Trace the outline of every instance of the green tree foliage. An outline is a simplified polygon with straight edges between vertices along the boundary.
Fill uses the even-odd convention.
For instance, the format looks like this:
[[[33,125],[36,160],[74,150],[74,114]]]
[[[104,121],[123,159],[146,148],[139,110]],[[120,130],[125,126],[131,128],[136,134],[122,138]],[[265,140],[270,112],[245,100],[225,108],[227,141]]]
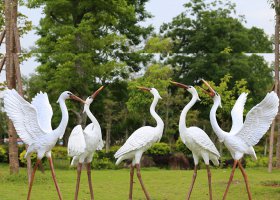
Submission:
[[[247,55],[243,52],[250,53],[272,52],[272,43],[268,38],[264,31],[255,27],[249,28],[245,28],[243,24],[244,18],[234,18],[235,10],[235,6],[229,1],[213,1],[206,3],[202,0],[193,0],[185,4],[186,11],[174,18],[172,22],[162,25],[161,32],[166,38],[170,38],[173,43],[172,54],[168,57],[168,63],[173,66],[175,79],[180,79],[184,82],[190,82],[198,79],[202,77],[209,80],[212,80],[217,83],[227,74],[231,74],[233,82],[237,80],[246,79],[248,82],[248,88],[254,97],[254,101],[258,102],[270,88],[272,83],[272,71],[262,57],[255,55]],[[229,89],[233,88],[232,83]]]
[[[172,46],[172,42],[170,38],[164,38],[156,36],[154,36],[149,39],[145,45],[144,51],[147,53],[161,53],[166,54],[171,52]]]
[[[0,31],[4,30],[3,29],[4,23],[4,10],[5,12],[4,7],[4,1],[1,1],[0,4]]]
[[[134,112],[143,113],[140,115],[145,116],[143,112],[143,107],[145,110],[149,110],[149,107],[152,101],[151,94],[146,92],[139,91],[136,86],[152,87],[156,88],[163,99],[167,96],[167,89],[170,84],[171,77],[172,75],[172,71],[170,67],[168,66],[162,66],[158,64],[154,64],[150,66],[149,66],[146,71],[144,75],[141,77],[129,82],[128,89],[128,94],[129,98],[127,104],[128,109],[130,112]],[[149,113],[148,116],[150,115]]]
[[[43,6],[45,16],[40,22],[37,32],[41,38],[37,42],[37,46],[34,51],[40,64],[35,75],[30,79],[31,97],[40,90],[48,92],[51,102],[55,102],[61,92],[65,90],[68,90],[84,98],[91,94],[93,90],[106,83],[110,85],[101,93],[98,101],[102,102],[105,96],[111,99],[102,104],[96,103],[102,106],[97,109],[103,113],[102,118],[106,121],[111,114],[105,108],[112,109],[116,107],[121,108],[115,100],[120,99],[120,95],[114,96],[115,91],[110,91],[113,85],[117,88],[116,84],[120,83],[119,87],[122,88],[122,81],[128,78],[131,72],[136,72],[140,70],[140,66],[145,65],[152,56],[145,54],[141,54],[137,49],[141,46],[142,39],[147,37],[152,30],[152,27],[143,27],[138,24],[151,16],[145,10],[145,4],[147,0],[136,1],[132,0],[73,1],[75,0],[65,1],[61,0],[55,1],[29,0],[29,7]],[[69,104],[70,110],[77,110],[82,111],[81,105],[75,104]],[[57,122],[60,116],[55,114],[54,121]],[[54,105],[54,110],[58,109],[57,105]],[[76,113],[77,117],[83,113]]]
[[[157,107],[156,106],[157,111],[165,123],[169,116],[168,110],[170,109],[169,99],[173,97],[171,97],[168,91],[168,87],[169,87],[172,74],[172,69],[168,66],[163,66],[158,64],[154,64],[149,66],[143,76],[133,80],[128,83],[128,97],[127,106],[129,113],[135,116],[135,114],[139,117],[135,118],[141,123],[137,126],[142,125],[147,123],[155,125],[155,121],[151,117],[149,110],[153,97],[149,92],[139,91],[136,86],[153,87],[157,89],[163,100],[159,100]],[[165,131],[168,129],[165,125]]]

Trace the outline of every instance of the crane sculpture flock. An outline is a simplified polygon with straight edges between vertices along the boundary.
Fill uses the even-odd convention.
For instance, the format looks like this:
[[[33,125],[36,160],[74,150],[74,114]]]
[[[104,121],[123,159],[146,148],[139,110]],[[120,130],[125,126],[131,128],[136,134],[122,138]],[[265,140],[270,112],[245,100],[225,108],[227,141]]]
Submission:
[[[73,157],[71,165],[77,166],[77,178],[75,195],[74,199],[77,200],[78,196],[82,166],[84,163],[86,166],[91,200],[94,199],[91,177],[91,163],[94,152],[103,148],[101,128],[98,122],[89,109],[90,105],[104,86],[102,86],[84,101],[70,92],[66,91],[61,94],[58,100],[62,114],[62,118],[58,127],[53,130],[51,126],[51,120],[53,112],[49,102],[47,94],[40,92],[33,98],[31,104],[23,99],[14,89],[6,91],[4,95],[4,108],[8,116],[12,121],[19,136],[28,147],[25,157],[29,157],[32,152],[37,152],[37,161],[33,170],[29,187],[27,198],[29,200],[36,170],[42,159],[45,155],[49,161],[53,179],[60,200],[62,196],[56,180],[51,155],[51,151],[58,139],[63,137],[69,118],[65,100],[72,99],[80,102],[84,104],[84,111],[92,122],[83,130],[80,124],[73,129],[68,141],[68,152],[69,156]],[[231,113],[232,117],[232,127],[230,132],[226,132],[221,129],[217,123],[216,114],[218,106],[221,106],[221,96],[204,80],[201,81],[209,88],[203,91],[213,98],[214,103],[210,112],[210,120],[212,127],[220,142],[223,142],[230,152],[234,162],[232,170],[223,198],[225,200],[234,175],[236,166],[238,165],[244,178],[249,199],[251,200],[252,196],[250,190],[246,173],[240,161],[244,154],[248,154],[257,159],[253,146],[256,145],[269,128],[278,111],[279,101],[278,97],[275,92],[269,92],[263,100],[249,111],[243,123],[243,114],[244,106],[247,97],[247,93],[242,93],[239,97],[234,106]],[[131,160],[130,175],[129,200],[132,200],[134,171],[136,167],[138,179],[147,200],[151,199],[149,194],[143,182],[140,170],[140,164],[143,153],[155,143],[160,141],[163,133],[164,123],[155,110],[156,105],[161,97],[156,88],[137,87],[142,90],[150,92],[154,96],[153,101],[150,107],[150,112],[156,123],[156,127],[148,126],[142,127],[133,132],[120,149],[116,152],[114,156],[117,160],[116,165],[120,164],[123,160]],[[192,152],[195,166],[192,181],[186,199],[190,198],[197,174],[197,167],[200,157],[205,161],[208,176],[209,194],[209,199],[212,200],[212,193],[210,165],[210,159],[214,165],[219,165],[219,160],[220,154],[207,134],[201,129],[194,126],[186,127],[186,119],[187,113],[194,104],[200,100],[195,87],[172,81],[172,84],[185,89],[192,94],[192,99],[184,108],[181,113],[179,123],[179,127],[180,137],[182,141]]]

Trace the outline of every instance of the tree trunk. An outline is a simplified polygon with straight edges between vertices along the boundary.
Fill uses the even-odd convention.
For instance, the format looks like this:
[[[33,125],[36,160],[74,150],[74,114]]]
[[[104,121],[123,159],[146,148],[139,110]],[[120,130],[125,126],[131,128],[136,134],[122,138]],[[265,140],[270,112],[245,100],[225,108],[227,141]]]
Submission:
[[[171,96],[171,92],[169,88],[168,92],[165,104],[166,104],[165,122],[164,125],[165,126],[164,131],[164,135],[168,138],[169,142],[168,140],[170,147],[173,141],[172,139],[174,138],[169,135],[167,135],[167,131],[169,128],[169,112],[170,106],[171,102],[170,104],[171,99],[169,98],[173,98]]]
[[[274,0],[276,17],[275,30],[274,42],[275,42],[275,64],[274,68],[275,74],[275,79],[274,90],[277,94],[279,98],[279,10],[278,12],[279,4],[279,0]],[[270,140],[269,155],[269,162],[268,171],[271,173],[273,165],[272,167],[273,160],[272,162],[273,157],[273,153],[274,137],[274,133],[275,123],[278,123],[279,113],[279,109],[278,112],[276,119],[273,122],[271,130]],[[277,149],[277,154],[279,157],[277,157],[277,162],[279,162],[279,166],[280,168],[280,147],[278,148]],[[280,135],[279,130],[280,132],[279,126],[277,130],[278,131],[277,138],[277,144],[279,144],[280,146]]]
[[[14,10],[17,5],[17,1],[15,0],[5,0],[5,17],[6,39],[6,76],[7,86],[9,89],[16,88],[16,81],[14,64],[13,60],[13,53],[15,53],[13,31],[13,26],[16,22],[16,16],[18,15],[12,14]],[[10,170],[10,174],[17,174],[19,170],[18,152],[17,141],[17,135],[14,127],[11,121],[9,119],[8,124],[9,146],[9,158]]]
[[[106,146],[105,144],[106,148],[106,153],[108,153],[110,149],[111,133],[112,120],[112,116],[110,115],[109,114],[108,119],[106,126]]]
[[[280,168],[280,125],[279,123],[280,119],[278,115],[276,119],[277,125],[277,136],[276,151],[276,168]]]
[[[266,157],[267,153],[268,142],[268,138],[266,138],[265,141],[264,153],[263,156]]]
[[[269,155],[268,168],[268,172],[272,172],[273,164],[273,148],[274,144],[273,146],[274,140],[274,132],[275,124],[275,120],[273,120],[271,128],[270,138],[269,147]]]

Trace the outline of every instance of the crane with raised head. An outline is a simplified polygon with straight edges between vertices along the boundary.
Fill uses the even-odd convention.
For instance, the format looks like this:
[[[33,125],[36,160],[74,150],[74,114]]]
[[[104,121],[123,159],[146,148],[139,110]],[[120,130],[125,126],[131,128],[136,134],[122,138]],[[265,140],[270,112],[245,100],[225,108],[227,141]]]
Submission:
[[[49,101],[47,93],[40,92],[33,98],[31,104],[24,99],[13,89],[11,90],[9,89],[4,92],[4,108],[6,113],[13,123],[17,133],[24,143],[28,145],[27,152],[26,150],[25,158],[29,156],[33,152],[37,152],[37,161],[34,167],[31,177],[28,193],[27,200],[30,200],[31,191],[36,170],[39,164],[41,164],[41,159],[45,156],[48,158],[52,175],[53,180],[60,200],[63,199],[58,185],[56,180],[51,154],[51,150],[55,145],[58,139],[63,137],[69,119],[68,112],[65,102],[65,100],[70,99],[76,100],[84,103],[84,101],[70,92],[68,91],[63,92],[59,97],[57,102],[59,103],[61,110],[62,114],[62,118],[60,124],[56,129],[52,130],[51,122],[53,111]]]
[[[248,197],[251,200],[252,196],[249,186],[247,174],[241,164],[240,159],[246,154],[251,155],[255,159],[257,159],[253,146],[255,146],[267,131],[269,128],[278,111],[279,102],[279,98],[275,92],[269,92],[262,101],[251,109],[247,114],[243,124],[243,115],[240,116],[240,110],[243,111],[244,104],[246,100],[246,98],[240,101],[240,106],[236,105],[241,109],[237,111],[232,112],[232,118],[234,122],[236,117],[239,121],[237,121],[235,127],[228,133],[222,130],[219,126],[216,117],[216,112],[219,106],[221,107],[221,98],[219,94],[213,89],[207,81],[202,80],[209,89],[203,91],[213,98],[214,103],[211,109],[210,114],[210,119],[211,125],[218,138],[220,142],[223,142],[230,152],[231,155],[234,160],[232,171],[224,194],[222,199],[226,199],[227,194],[231,183],[232,182],[236,166],[238,165],[242,173],[246,186]]]
[[[155,108],[158,102],[161,97],[158,91],[155,88],[137,87],[142,90],[147,91],[153,94],[154,98],[152,103],[150,107],[150,112],[153,117],[156,121],[157,124],[156,127],[149,126],[145,126],[140,128],[133,132],[131,136],[127,139],[125,143],[114,155],[117,159],[116,164],[117,165],[122,161],[127,159],[131,159],[132,161],[130,169],[130,181],[129,200],[132,200],[133,183],[134,169],[135,167],[137,171],[137,176],[141,185],[143,191],[147,200],[151,199],[145,187],[141,176],[140,167],[140,163],[142,154],[156,142],[159,142],[163,134],[164,124],[160,116],[156,113]]]
[[[185,89],[192,94],[192,98],[190,102],[185,106],[181,113],[179,123],[179,127],[180,137],[182,141],[192,153],[194,161],[194,171],[191,185],[188,192],[187,196],[187,200],[189,200],[191,195],[192,190],[196,179],[197,173],[197,169],[199,161],[199,157],[203,159],[206,166],[208,176],[209,194],[209,199],[212,200],[211,171],[210,173],[209,160],[211,160],[217,167],[219,164],[219,160],[220,155],[218,151],[213,143],[207,134],[201,129],[195,126],[186,127],[186,119],[187,113],[190,109],[196,102],[200,100],[199,96],[196,89],[192,86],[187,85],[177,82],[171,81],[171,83],[177,86]]]
[[[92,123],[91,123],[83,130],[81,125],[75,126],[70,135],[68,143],[68,155],[73,157],[71,164],[73,166],[77,166],[77,178],[75,196],[74,200],[78,200],[78,196],[80,181],[81,172],[83,163],[85,163],[87,171],[89,187],[91,199],[92,200],[94,199],[94,195],[93,190],[91,176],[91,164],[95,150],[102,150],[103,146],[104,146],[102,138],[101,128],[98,121],[95,117],[91,112],[89,108],[91,104],[94,100],[98,94],[103,88],[105,86],[102,86],[90,96],[86,100],[84,106],[84,111],[90,119]]]

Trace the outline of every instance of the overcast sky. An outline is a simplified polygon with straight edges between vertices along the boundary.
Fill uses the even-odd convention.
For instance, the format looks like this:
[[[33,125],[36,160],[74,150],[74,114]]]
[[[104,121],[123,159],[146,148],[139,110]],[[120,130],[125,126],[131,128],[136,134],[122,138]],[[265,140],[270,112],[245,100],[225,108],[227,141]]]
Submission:
[[[267,0],[232,0],[236,5],[237,15],[244,15],[247,22],[245,26],[249,28],[253,26],[264,29],[265,33],[271,36],[274,32],[274,11],[267,2]],[[145,22],[145,24],[151,24],[156,27],[157,32],[162,23],[172,21],[172,18],[176,16],[184,10],[183,4],[189,1],[187,0],[150,0],[147,4],[146,8],[154,17]],[[29,9],[21,7],[19,11],[28,16],[30,21],[32,21],[34,26],[38,25],[39,21],[42,16],[40,9]],[[32,30],[29,34],[25,35],[21,39],[21,44],[23,48],[30,48],[38,38],[34,33],[36,32]],[[33,57],[26,62],[22,63],[21,68],[22,74],[25,75],[32,73],[38,64],[34,61]],[[5,75],[6,74],[2,72],[0,76],[0,82],[4,80]],[[269,61],[273,60],[273,55],[269,55],[265,57]],[[3,51],[3,46],[0,50]]]

